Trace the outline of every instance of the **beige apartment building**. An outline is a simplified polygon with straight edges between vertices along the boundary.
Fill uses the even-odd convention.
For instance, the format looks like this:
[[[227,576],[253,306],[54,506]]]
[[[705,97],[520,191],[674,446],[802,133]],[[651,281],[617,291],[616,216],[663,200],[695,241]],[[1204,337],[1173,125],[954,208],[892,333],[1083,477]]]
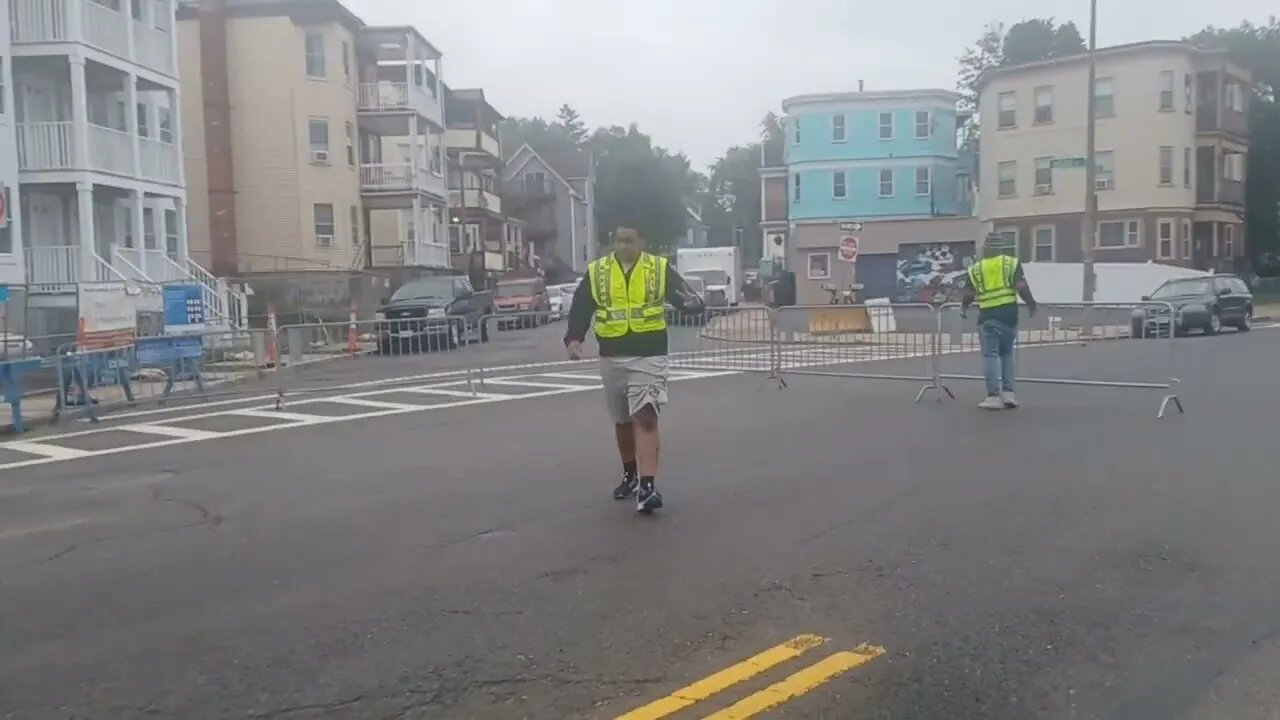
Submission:
[[[1157,41],[1107,48],[1096,52],[1097,177],[1098,223],[1094,237],[1095,259],[1100,262],[1154,261],[1205,268],[1230,269],[1244,255],[1244,186],[1248,136],[1247,113],[1251,84],[1250,72],[1221,53],[1182,42]],[[1084,55],[995,69],[982,78],[980,86],[981,145],[978,214],[985,230],[1007,235],[1026,261],[1079,262],[1083,255],[1088,66]]]
[[[335,0],[204,0],[183,5],[178,14],[179,65],[183,89],[181,111],[189,201],[190,242],[193,253],[207,257],[215,272],[226,275],[305,270],[347,270],[372,266],[449,266],[441,52],[411,27],[369,27]]]

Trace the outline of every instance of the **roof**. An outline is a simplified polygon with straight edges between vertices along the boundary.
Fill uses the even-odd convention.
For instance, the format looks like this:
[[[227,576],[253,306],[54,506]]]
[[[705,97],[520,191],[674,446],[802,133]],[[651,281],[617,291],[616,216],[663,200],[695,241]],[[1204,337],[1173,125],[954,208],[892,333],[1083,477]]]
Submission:
[[[537,158],[543,165],[549,169],[555,179],[567,188],[571,196],[581,198],[581,196],[573,186],[565,177],[557,166],[548,160],[545,154],[538,151],[526,142],[508,161],[504,175],[507,180],[511,179],[522,170],[532,159]],[[520,157],[522,153],[526,153],[526,157],[517,165],[515,161]]]
[[[225,13],[227,17],[289,17],[300,23],[341,22],[356,30],[364,27],[364,22],[337,0],[225,0]],[[199,0],[181,0],[177,13],[177,20],[189,20],[198,18],[201,4]]]
[[[396,25],[392,26],[365,26],[361,28],[360,35],[374,37],[380,34],[404,34],[413,36],[418,42],[429,50],[432,55],[431,59],[437,59],[443,56],[443,53],[414,27],[406,25]]]
[[[1228,55],[1227,50],[1206,48],[1190,42],[1171,40],[1155,40],[1111,46],[1097,49],[1093,52],[1094,59],[1103,59],[1159,51],[1180,51],[1200,56]],[[993,78],[1009,74],[1059,66],[1086,63],[1090,54],[1085,52],[1072,55],[1019,64],[1002,66],[989,69],[977,78],[974,87],[980,89]]]
[[[799,105],[837,103],[851,103],[890,100],[902,101],[909,100],[936,100],[953,105],[960,100],[960,95],[954,91],[934,88],[917,89],[859,92],[839,92],[798,95],[783,100],[782,105],[783,112],[788,112],[790,108]]]
[[[466,103],[478,103],[483,105],[497,115],[499,120],[506,118],[494,108],[485,98],[484,90],[479,88],[469,88],[455,89],[451,88],[446,84],[444,88],[447,102],[449,100]]]
[[[580,179],[590,177],[592,168],[593,158],[591,154],[578,149],[566,148],[546,148],[536,153],[559,174],[568,179]]]

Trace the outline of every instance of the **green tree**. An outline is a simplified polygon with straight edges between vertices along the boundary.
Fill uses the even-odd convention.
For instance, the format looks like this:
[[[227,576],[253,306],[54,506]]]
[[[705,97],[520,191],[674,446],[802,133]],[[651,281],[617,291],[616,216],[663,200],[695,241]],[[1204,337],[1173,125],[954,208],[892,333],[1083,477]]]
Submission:
[[[1254,73],[1254,91],[1249,103],[1250,140],[1246,182],[1246,244],[1258,271],[1273,274],[1280,272],[1274,261],[1267,263],[1258,262],[1264,255],[1273,258],[1280,252],[1280,22],[1273,16],[1267,24],[1257,25],[1246,21],[1236,28],[1225,29],[1209,27],[1189,39],[1209,47],[1225,49]]]
[[[650,251],[657,253],[666,252],[685,229],[686,203],[697,192],[697,178],[690,168],[686,157],[653,145],[651,138],[632,124],[629,128],[615,127],[597,129],[589,141],[597,162],[596,186],[597,216],[601,242],[607,247],[612,231],[621,226],[636,228],[647,240]]]
[[[558,111],[558,125],[573,142],[580,146],[584,145],[589,137],[587,126],[575,109],[566,103]]]
[[[761,156],[761,142],[743,146],[733,146],[712,165],[707,181],[707,189],[703,196],[700,209],[703,221],[708,227],[708,241],[713,246],[730,246],[736,243],[736,230],[741,230],[744,261],[752,265],[759,260],[761,189],[759,171]]]
[[[523,118],[518,116],[505,119],[500,126],[500,131],[504,160],[509,160],[525,143],[537,149],[565,149],[577,146],[576,142],[563,126],[557,123],[548,122],[541,117]]]

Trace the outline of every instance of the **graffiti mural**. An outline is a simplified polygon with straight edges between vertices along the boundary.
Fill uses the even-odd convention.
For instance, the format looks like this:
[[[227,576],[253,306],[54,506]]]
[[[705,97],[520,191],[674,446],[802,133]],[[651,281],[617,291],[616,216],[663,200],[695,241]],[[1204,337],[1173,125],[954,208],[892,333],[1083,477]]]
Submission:
[[[904,243],[899,246],[897,265],[897,302],[932,303],[959,301],[964,282],[963,278],[968,268],[975,261],[976,244],[972,242],[950,243]]]

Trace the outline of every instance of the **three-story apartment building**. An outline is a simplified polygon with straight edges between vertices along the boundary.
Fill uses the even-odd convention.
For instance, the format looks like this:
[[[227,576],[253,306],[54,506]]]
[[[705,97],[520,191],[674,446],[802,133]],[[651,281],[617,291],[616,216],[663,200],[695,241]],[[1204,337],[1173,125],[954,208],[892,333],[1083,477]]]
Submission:
[[[74,315],[76,287],[81,283],[118,282],[139,284],[154,298],[158,282],[198,283],[204,287],[207,313],[214,320],[229,321],[235,304],[222,285],[189,255],[182,153],[178,131],[180,110],[175,41],[175,0],[13,0],[10,4],[14,117],[21,193],[22,231],[27,282],[32,304]],[[50,325],[66,325],[65,319],[56,319]]]
[[[1230,268],[1244,253],[1244,181],[1248,139],[1247,106],[1251,84],[1249,72],[1222,53],[1181,42],[1154,41],[1102,49],[1096,52],[1096,184],[1099,216],[1091,240],[1097,262],[1154,261],[1205,268]],[[1004,234],[1016,244],[1024,261],[1079,262],[1083,259],[1088,68],[1084,55],[995,69],[980,79],[981,155],[979,214],[985,230]]]
[[[899,256],[904,244],[973,243],[978,228],[972,218],[967,172],[957,145],[957,94],[943,89],[816,94],[794,97],[783,101],[785,138],[781,158],[766,151],[761,172],[764,257],[777,257],[785,246],[787,263],[796,273],[799,302],[824,302],[829,297],[823,286],[863,285],[865,297],[897,296]],[[837,249],[844,237],[857,237],[859,253],[855,264],[839,263]]]
[[[262,272],[354,269],[372,265],[448,267],[445,226],[446,174],[443,151],[444,109],[440,51],[410,27],[370,27],[335,0],[207,0],[183,6],[178,16],[184,93],[183,132],[193,150],[186,160],[191,185],[193,246],[210,256],[221,273],[243,275]]]
[[[487,276],[518,268],[528,255],[524,241],[524,222],[504,214],[501,180],[503,161],[499,130],[503,117],[486,99],[483,89],[446,89],[446,130],[445,143],[447,148],[450,215],[450,250],[455,267],[466,271],[478,285],[484,283]]]
[[[0,16],[0,201],[4,204],[0,215],[0,285],[25,286],[25,274],[19,206],[19,176],[16,141],[16,122],[13,98],[12,62],[9,12]],[[20,298],[15,292],[11,307],[25,307],[25,291]],[[20,330],[10,312],[8,325],[15,333]],[[0,306],[0,315],[4,315],[6,308]]]

